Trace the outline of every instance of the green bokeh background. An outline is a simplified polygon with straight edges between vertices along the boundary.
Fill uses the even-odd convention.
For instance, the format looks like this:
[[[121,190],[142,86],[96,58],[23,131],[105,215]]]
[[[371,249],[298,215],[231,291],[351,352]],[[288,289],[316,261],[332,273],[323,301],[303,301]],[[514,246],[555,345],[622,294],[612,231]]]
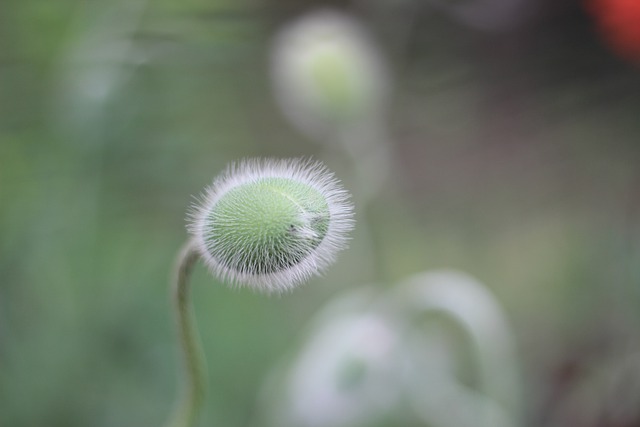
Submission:
[[[269,80],[269,39],[284,21],[316,5],[311,2],[252,0],[82,2],[75,0],[4,0],[0,14],[0,427],[158,426],[167,418],[175,394],[177,357],[167,291],[173,257],[186,238],[184,217],[193,199],[229,162],[245,157],[311,156],[324,162],[357,194],[351,161],[334,143],[320,144],[296,132],[277,109]],[[356,229],[352,246],[326,274],[287,296],[268,297],[222,285],[198,266],[193,281],[195,307],[209,366],[210,392],[201,425],[261,426],[257,394],[270,368],[295,347],[309,318],[331,297],[359,285],[373,283],[381,289],[422,270],[445,267],[464,270],[488,284],[505,308],[515,330],[524,371],[529,424],[546,425],[561,396],[569,394],[591,370],[615,366],[618,359],[640,351],[638,336],[640,297],[640,68],[610,52],[578,2],[540,3],[540,14],[512,30],[488,31],[473,29],[435,9],[382,1],[350,6],[369,24],[390,64],[394,79],[388,121],[393,167],[390,180],[370,206],[356,206],[359,222],[372,230],[374,271],[362,263],[364,227]]]

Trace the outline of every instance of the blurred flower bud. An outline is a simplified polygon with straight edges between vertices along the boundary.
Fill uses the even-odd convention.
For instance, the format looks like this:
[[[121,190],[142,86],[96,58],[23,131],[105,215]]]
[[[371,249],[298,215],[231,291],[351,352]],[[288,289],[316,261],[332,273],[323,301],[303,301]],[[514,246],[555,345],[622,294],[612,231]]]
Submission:
[[[346,246],[349,231],[353,228],[353,208],[348,194],[334,177],[321,163],[298,160],[270,160],[254,159],[232,165],[207,189],[201,203],[194,208],[189,229],[200,248],[201,256],[215,275],[238,285],[246,285],[265,292],[286,291],[317,273],[333,262],[337,252]]]
[[[387,81],[385,68],[366,32],[354,19],[335,11],[325,10],[307,15],[282,30],[275,39],[272,56],[272,73],[276,97],[286,117],[303,133],[314,136],[328,129],[333,130],[346,124],[372,117],[380,110],[387,95]]]
[[[402,338],[402,332],[394,317],[376,310],[376,297],[365,288],[333,301],[323,310],[315,318],[307,340],[293,362],[288,363],[277,379],[265,392],[265,405],[272,413],[272,425],[282,427],[345,427],[371,425],[392,412],[397,406],[402,389],[402,370],[405,353],[398,346]],[[279,402],[273,399],[280,387],[283,392],[283,400]]]
[[[334,300],[315,319],[307,339],[293,360],[274,373],[263,394],[273,425],[280,427],[343,427],[380,425],[380,421],[421,420],[425,425],[441,427],[517,427],[521,420],[519,375],[509,326],[500,306],[484,286],[470,277],[454,271],[434,271],[413,276],[384,294],[376,294],[373,290],[363,289]],[[281,389],[283,397],[279,402],[275,397]],[[466,361],[471,369],[464,375]]]

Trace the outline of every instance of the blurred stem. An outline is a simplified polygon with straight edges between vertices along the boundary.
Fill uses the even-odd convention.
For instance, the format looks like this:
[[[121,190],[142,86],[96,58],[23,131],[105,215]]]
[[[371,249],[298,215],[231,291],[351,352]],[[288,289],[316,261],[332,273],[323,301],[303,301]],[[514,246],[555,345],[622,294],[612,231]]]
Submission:
[[[368,217],[369,208],[381,192],[390,173],[392,160],[388,145],[389,140],[383,118],[376,119],[372,118],[358,125],[337,130],[334,138],[339,141],[352,162],[354,173],[354,180],[358,191],[354,191],[355,205],[360,207],[361,215],[358,228],[362,232],[357,238],[362,242],[361,246],[365,252],[362,262],[373,273],[373,281],[386,280],[386,263],[380,251],[380,247],[376,243],[375,234]]]
[[[193,313],[192,305],[189,299],[189,281],[193,267],[200,257],[194,240],[189,240],[183,247],[177,257],[174,279],[171,285],[171,295],[177,326],[180,351],[183,365],[183,388],[175,407],[173,414],[166,427],[190,427],[194,425],[203,402],[206,388],[206,369],[198,331]]]
[[[427,315],[434,315],[447,320],[461,331],[469,342],[476,365],[479,397],[466,393],[455,393],[451,395],[452,400],[458,396],[462,402],[476,402],[479,411],[474,416],[474,425],[481,427],[517,427],[522,425],[521,382],[515,343],[509,322],[500,304],[485,285],[465,275],[444,270],[421,274],[410,279],[403,285],[395,289],[400,300],[413,309],[417,320],[424,320]],[[430,409],[433,416],[444,416],[442,423],[433,423],[439,425],[455,425],[447,421],[451,418],[449,413],[437,411],[442,398],[429,402],[423,402],[424,407]],[[434,407],[428,408],[429,403]]]

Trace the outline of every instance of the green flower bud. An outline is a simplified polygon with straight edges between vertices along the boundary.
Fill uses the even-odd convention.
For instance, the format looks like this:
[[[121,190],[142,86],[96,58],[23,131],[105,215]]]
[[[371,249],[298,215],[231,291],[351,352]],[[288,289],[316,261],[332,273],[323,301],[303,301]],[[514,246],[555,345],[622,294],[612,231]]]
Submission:
[[[246,285],[262,291],[285,291],[302,282],[320,271],[333,261],[337,252],[346,246],[348,232],[353,228],[353,210],[348,194],[328,170],[320,163],[297,160],[265,160],[255,159],[233,165],[208,188],[201,204],[195,208],[189,229],[199,245],[202,257],[216,276],[240,285]]]

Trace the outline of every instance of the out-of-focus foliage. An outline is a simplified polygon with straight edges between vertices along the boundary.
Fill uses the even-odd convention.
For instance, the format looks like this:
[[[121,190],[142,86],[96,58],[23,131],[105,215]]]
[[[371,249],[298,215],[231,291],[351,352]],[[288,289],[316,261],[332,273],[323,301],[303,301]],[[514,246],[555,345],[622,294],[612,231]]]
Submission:
[[[303,324],[336,292],[368,282],[387,286],[416,272],[445,266],[466,271],[490,285],[512,321],[524,367],[525,401],[529,425],[620,426],[639,422],[630,400],[640,401],[639,378],[624,371],[639,348],[640,240],[640,68],[611,52],[582,4],[576,1],[519,1],[523,8],[512,26],[473,25],[473,15],[419,1],[332,2],[347,7],[367,23],[393,68],[395,92],[390,110],[388,148],[393,157],[389,180],[367,209],[355,208],[371,230],[372,245],[363,243],[363,230],[357,230],[351,248],[325,276],[290,295],[275,299],[227,288],[198,268],[194,280],[194,300],[209,366],[210,391],[201,425],[262,426],[255,399],[267,372],[299,340]],[[247,0],[134,1],[4,0],[0,14],[0,426],[158,426],[167,416],[175,395],[177,362],[167,291],[170,263],[185,238],[184,215],[193,198],[230,161],[243,157],[312,155],[323,161],[356,192],[352,161],[334,147],[315,144],[287,124],[274,101],[268,70],[270,39],[284,23],[320,3]],[[618,384],[626,393],[625,400],[615,399]],[[483,2],[497,9],[504,1]]]

